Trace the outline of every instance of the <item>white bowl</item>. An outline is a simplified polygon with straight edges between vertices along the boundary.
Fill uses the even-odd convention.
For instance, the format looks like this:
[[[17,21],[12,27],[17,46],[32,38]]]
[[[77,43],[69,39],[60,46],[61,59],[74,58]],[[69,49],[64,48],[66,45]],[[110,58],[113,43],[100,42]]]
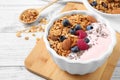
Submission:
[[[87,1],[89,0],[84,0],[81,2],[83,2],[86,8],[90,11],[94,13],[96,13],[100,15],[109,20],[111,27],[115,30],[120,33],[120,14],[115,14],[105,13],[98,10],[91,6],[89,2]]]
[[[56,16],[57,17],[52,18],[52,21],[51,19],[49,23],[46,27],[44,37],[44,41],[47,49],[52,57],[52,58],[57,65],[63,70],[66,71],[71,74],[77,74],[82,75],[93,72],[94,71],[102,65],[112,52],[114,47],[116,43],[116,38],[114,30],[110,27],[109,28],[109,23],[104,19],[98,15],[90,13],[90,12],[83,10],[72,10],[74,11],[65,12]],[[85,14],[93,16],[98,20],[102,22],[106,23],[107,26],[111,33],[112,41],[108,49],[103,55],[96,59],[87,60],[85,61],[71,60],[65,57],[58,55],[50,46],[49,42],[47,38],[49,30],[53,24],[54,22],[55,21],[61,17],[66,15],[70,15],[73,14]]]

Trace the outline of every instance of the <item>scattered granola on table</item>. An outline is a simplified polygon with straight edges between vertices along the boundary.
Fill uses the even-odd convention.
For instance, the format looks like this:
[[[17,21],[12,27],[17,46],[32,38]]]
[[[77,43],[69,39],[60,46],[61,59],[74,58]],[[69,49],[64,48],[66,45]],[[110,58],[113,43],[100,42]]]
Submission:
[[[16,34],[17,37],[21,37],[21,31],[18,31]]]
[[[29,37],[25,37],[25,40],[29,40]]]
[[[48,22],[46,18],[42,18],[40,21],[41,24],[47,24]]]
[[[28,27],[22,30],[17,31],[16,34],[17,37],[22,37],[23,32],[24,34],[31,33],[33,34],[30,34],[34,37],[38,37],[36,36],[37,32],[44,32],[45,31],[45,27],[48,22],[46,18],[42,18],[39,24],[36,24],[38,25]],[[25,39],[26,41],[26,36]],[[30,38],[30,37],[29,36],[29,38]]]

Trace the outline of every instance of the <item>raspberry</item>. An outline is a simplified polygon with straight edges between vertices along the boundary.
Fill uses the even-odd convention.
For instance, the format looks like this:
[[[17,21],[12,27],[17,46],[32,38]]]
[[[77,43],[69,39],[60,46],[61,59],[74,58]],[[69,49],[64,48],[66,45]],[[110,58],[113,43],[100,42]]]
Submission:
[[[77,34],[81,40],[82,39],[86,37],[87,35],[87,33],[85,31],[81,30],[77,30],[76,32],[76,36]]]
[[[78,48],[81,50],[86,50],[90,47],[89,46],[84,40],[85,39],[79,39],[77,43]]]

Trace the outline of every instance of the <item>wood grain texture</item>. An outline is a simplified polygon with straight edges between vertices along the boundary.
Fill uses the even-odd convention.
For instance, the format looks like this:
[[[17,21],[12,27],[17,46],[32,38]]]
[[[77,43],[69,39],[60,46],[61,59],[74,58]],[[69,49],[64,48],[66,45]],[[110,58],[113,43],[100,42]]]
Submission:
[[[45,47],[43,40],[42,39],[38,42],[37,43],[35,47],[30,54],[26,59],[25,62],[26,68],[35,73],[44,77],[49,78],[53,80],[89,80],[87,79],[92,80],[110,80],[111,77],[118,60],[119,60],[120,54],[119,55],[120,51],[120,45],[118,44],[116,44],[116,46],[113,51],[113,52],[106,62],[98,69],[94,72],[93,73],[82,76],[77,76],[71,75],[59,69],[57,65],[53,62]],[[80,4],[77,3],[77,6],[76,3],[68,3],[66,7],[62,10],[65,11],[71,10],[82,9],[80,8],[85,9],[85,7]],[[116,33],[117,39],[117,43],[120,43],[120,34]],[[48,67],[49,65],[49,69]],[[42,68],[39,68],[40,67]]]

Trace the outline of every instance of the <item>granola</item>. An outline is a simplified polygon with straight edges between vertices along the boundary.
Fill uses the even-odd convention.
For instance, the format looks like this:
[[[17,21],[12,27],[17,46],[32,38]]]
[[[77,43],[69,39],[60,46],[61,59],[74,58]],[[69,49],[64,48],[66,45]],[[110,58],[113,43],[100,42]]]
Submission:
[[[56,52],[58,54],[62,56],[68,56],[70,54],[71,50],[71,48],[75,47],[77,44],[78,39],[79,41],[79,36],[77,34],[81,35],[83,39],[84,38],[87,36],[85,32],[87,28],[87,25],[88,27],[91,23],[96,22],[98,21],[93,17],[88,15],[77,14],[73,14],[71,15],[64,16],[55,21],[53,25],[52,26],[49,31],[48,40],[50,44],[51,48],[53,48]],[[77,35],[73,35],[76,33],[74,33],[74,29],[76,29],[76,32],[78,29],[78,33],[75,34]],[[85,42],[85,48],[83,49],[88,49],[88,46]]]
[[[22,13],[21,17],[20,15],[20,20],[27,23],[31,23],[31,22],[35,21],[38,16],[38,14],[39,14],[37,10],[33,9],[29,9]]]
[[[98,10],[105,13],[116,14],[120,14],[120,0],[88,0],[91,5],[92,6]]]

